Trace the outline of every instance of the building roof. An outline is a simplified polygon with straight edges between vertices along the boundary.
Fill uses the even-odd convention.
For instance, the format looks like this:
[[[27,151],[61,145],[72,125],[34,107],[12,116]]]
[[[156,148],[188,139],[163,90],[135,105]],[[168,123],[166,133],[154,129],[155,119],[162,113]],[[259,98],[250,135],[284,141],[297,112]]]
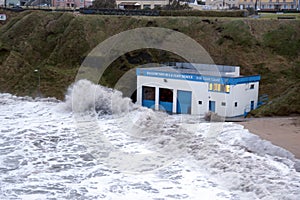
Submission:
[[[132,2],[122,2],[118,5],[130,5],[135,6],[139,6],[141,5],[137,2],[136,1]]]
[[[146,69],[151,70],[170,72],[173,72],[187,74],[196,74],[213,76],[232,77],[236,77],[240,76],[240,67],[238,66],[215,65],[209,64],[207,64],[185,63],[175,62],[177,63],[169,63],[163,66],[159,67],[151,67]]]
[[[234,85],[243,83],[256,82],[260,80],[260,75],[248,76],[240,76],[239,71],[240,68],[237,66],[213,65],[209,64],[202,64],[180,63],[173,63],[169,66],[166,65],[161,67],[139,68],[135,71],[138,76],[147,76],[161,78],[178,79],[191,81],[206,82]]]

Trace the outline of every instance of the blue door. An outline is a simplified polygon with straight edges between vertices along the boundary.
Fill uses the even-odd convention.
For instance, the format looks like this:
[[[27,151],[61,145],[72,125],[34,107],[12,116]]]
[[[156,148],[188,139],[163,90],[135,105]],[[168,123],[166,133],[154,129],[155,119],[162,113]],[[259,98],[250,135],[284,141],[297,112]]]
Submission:
[[[251,103],[250,110],[254,110],[254,101],[251,101]]]
[[[214,112],[215,112],[215,101],[209,101],[209,111]]]
[[[159,88],[159,110],[164,111],[166,111],[168,113],[172,113],[173,111],[173,90],[165,88]]]
[[[153,87],[143,86],[142,89],[142,106],[154,109],[155,107],[155,87]]]
[[[178,90],[177,95],[177,113],[180,114],[191,114],[191,102],[192,92],[188,91],[184,91]]]

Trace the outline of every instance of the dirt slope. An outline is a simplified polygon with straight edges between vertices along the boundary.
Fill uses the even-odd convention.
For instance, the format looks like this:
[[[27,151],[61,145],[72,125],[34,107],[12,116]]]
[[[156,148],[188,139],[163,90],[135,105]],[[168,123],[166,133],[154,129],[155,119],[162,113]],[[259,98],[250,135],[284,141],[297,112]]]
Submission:
[[[260,94],[269,94],[270,103],[253,113],[258,116],[265,115],[281,115],[300,114],[300,55],[300,20],[289,20],[283,21],[271,20],[215,18],[185,17],[139,17],[117,16],[91,16],[56,12],[48,13],[40,11],[27,11],[17,14],[10,15],[7,23],[0,26],[0,92],[7,92],[19,95],[28,95],[33,96],[37,95],[37,74],[33,71],[39,68],[41,79],[41,93],[45,96],[53,96],[62,99],[67,87],[73,82],[79,66],[87,54],[98,44],[111,36],[123,31],[139,27],[151,26],[169,28],[183,33],[191,37],[201,44],[210,54],[217,64],[234,65],[241,65],[241,73],[246,75],[257,74],[262,76]],[[105,85],[112,86],[129,69],[144,63],[157,62],[178,61],[182,60],[179,56],[166,52],[155,50],[143,50],[128,53],[116,60],[106,72],[105,76],[100,82]]]

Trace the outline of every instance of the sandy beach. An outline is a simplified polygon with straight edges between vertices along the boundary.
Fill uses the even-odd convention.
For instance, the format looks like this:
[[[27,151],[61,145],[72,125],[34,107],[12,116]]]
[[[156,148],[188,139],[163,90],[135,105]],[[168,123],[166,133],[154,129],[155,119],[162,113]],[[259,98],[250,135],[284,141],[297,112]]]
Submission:
[[[278,146],[282,147],[288,150],[294,154],[296,158],[300,159],[300,116],[295,117],[281,117],[259,118],[252,118],[245,122],[237,122],[242,125],[252,133],[256,134],[262,138],[270,141],[274,144]]]

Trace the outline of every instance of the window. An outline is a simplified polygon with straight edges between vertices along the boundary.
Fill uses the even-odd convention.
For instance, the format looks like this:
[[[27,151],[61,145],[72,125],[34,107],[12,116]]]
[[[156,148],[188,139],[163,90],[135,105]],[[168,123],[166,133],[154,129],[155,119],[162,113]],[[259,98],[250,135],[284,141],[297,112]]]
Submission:
[[[221,84],[213,83],[209,83],[209,91],[224,92],[229,93],[230,91],[230,85]]]
[[[230,87],[231,86],[227,85],[225,87],[225,92],[229,93],[230,91]]]
[[[198,101],[198,104],[201,105],[202,105],[202,101]]]
[[[222,84],[220,86],[220,91],[225,91],[225,86],[226,85]]]
[[[250,89],[254,89],[254,84],[251,84],[250,87]]]
[[[226,104],[227,103],[223,102],[222,101],[221,106],[226,106]]]
[[[155,100],[155,87],[142,86],[142,94],[143,94],[142,96],[143,100]]]
[[[147,4],[146,4],[142,7],[145,9],[150,9],[151,7],[151,5]]]
[[[235,102],[234,105],[236,108],[238,106],[238,102]]]
[[[220,91],[219,87],[220,89],[220,84],[214,84],[213,86],[213,90],[216,91]]]
[[[173,90],[166,88],[159,88],[159,101],[166,102],[173,102]]]

